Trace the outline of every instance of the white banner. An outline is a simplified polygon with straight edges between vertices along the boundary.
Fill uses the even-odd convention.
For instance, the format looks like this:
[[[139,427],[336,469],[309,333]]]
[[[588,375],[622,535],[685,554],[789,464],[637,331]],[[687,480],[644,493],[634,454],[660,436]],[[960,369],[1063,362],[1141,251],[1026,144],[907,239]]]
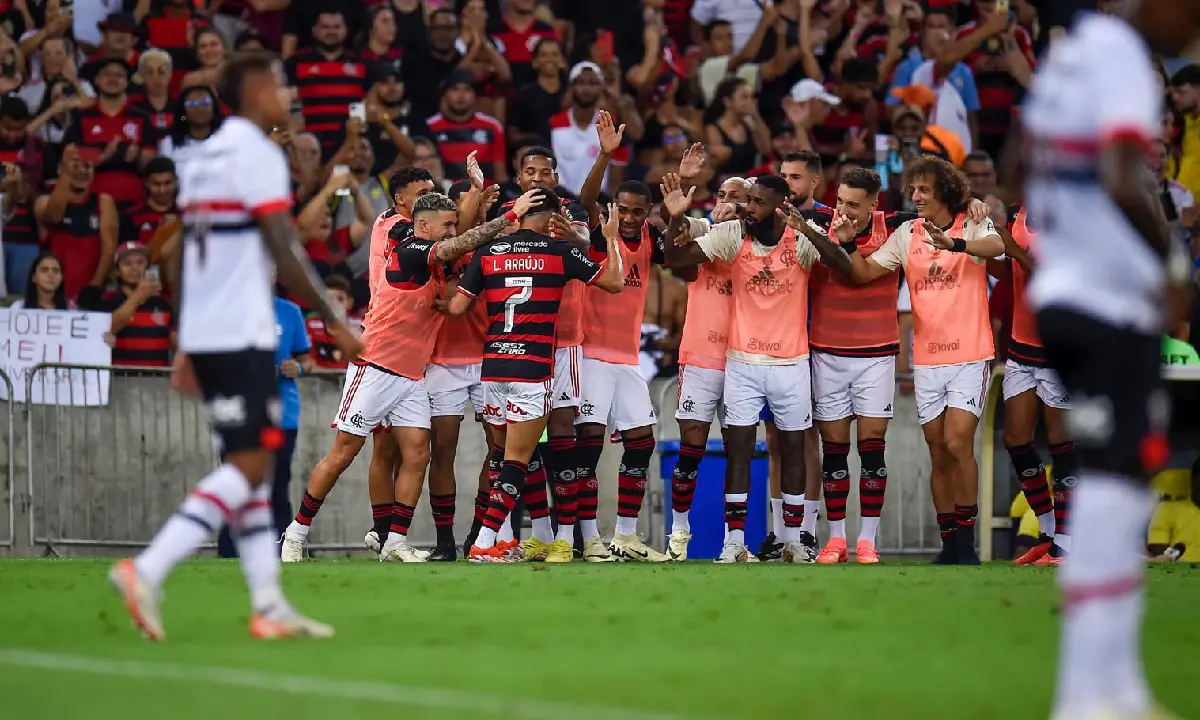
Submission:
[[[39,363],[60,363],[80,365],[111,365],[111,349],[102,337],[111,328],[111,315],[107,313],[35,310],[0,308],[0,367],[10,378],[14,386],[15,402],[25,402],[27,378]],[[107,371],[44,368],[33,375],[32,400],[34,404],[100,406],[108,403],[110,377]],[[7,389],[0,381],[0,398],[7,399]]]

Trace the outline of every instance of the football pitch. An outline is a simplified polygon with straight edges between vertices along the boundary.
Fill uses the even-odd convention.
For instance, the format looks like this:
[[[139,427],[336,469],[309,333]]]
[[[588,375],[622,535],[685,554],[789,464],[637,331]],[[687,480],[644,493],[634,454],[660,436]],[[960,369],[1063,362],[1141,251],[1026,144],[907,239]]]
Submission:
[[[334,640],[262,643],[247,636],[248,599],[235,562],[205,559],[184,565],[168,582],[163,606],[168,641],[151,645],[136,634],[105,580],[108,560],[0,560],[0,716],[8,718],[223,720],[258,719],[525,718],[540,720],[677,720],[711,718],[975,718],[1046,718],[1057,648],[1057,601],[1052,572],[997,563],[979,568],[937,568],[913,564],[832,567],[769,565],[717,566],[702,562],[677,565],[383,565],[369,560],[327,560],[285,567],[284,584],[294,605],[337,628]],[[1200,570],[1175,564],[1150,568],[1145,648],[1149,675],[1159,699],[1183,718],[1200,718]]]

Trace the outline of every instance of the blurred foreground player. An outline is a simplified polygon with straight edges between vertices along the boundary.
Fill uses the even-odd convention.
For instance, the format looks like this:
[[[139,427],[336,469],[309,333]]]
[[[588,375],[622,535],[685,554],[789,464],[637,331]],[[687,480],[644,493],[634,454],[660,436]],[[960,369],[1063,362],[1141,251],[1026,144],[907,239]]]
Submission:
[[[290,176],[286,157],[265,131],[288,120],[288,105],[278,62],[264,55],[245,55],[228,61],[218,83],[219,95],[235,112],[207,142],[178,155],[185,226],[181,264],[188,280],[182,289],[179,346],[172,383],[183,393],[203,395],[213,428],[223,447],[226,462],[202,480],[138,558],[119,562],[109,577],[137,626],[152,640],[165,638],[158,606],[165,577],[226,522],[232,527],[252,600],[251,634],[262,639],[333,636],[332,628],[304,617],[286,602],[280,584],[280,560],[273,536],[269,483],[265,482],[274,451],[282,443],[274,355],[277,340],[273,304],[273,272],[323,318],[336,345],[350,359],[356,358],[362,346],[344,324],[344,313],[331,300],[294,237],[290,209]]]
[[[1193,0],[1145,0],[1116,4],[1131,24],[1118,17],[1085,14],[1053,48],[1033,84],[1025,112],[1025,204],[1039,228],[1039,258],[1030,293],[1047,354],[1075,402],[1070,423],[1081,458],[1080,482],[1073,496],[1072,551],[1063,562],[1059,582],[1064,594],[1063,624],[1054,712],[1055,720],[1156,717],[1140,657],[1145,529],[1155,502],[1147,478],[1168,459],[1164,427],[1169,419],[1168,399],[1161,387],[1159,351],[1164,326],[1186,313],[1186,291],[1192,267],[1180,244],[1172,242],[1147,163],[1149,143],[1160,134],[1163,102],[1149,53],[1176,56],[1195,38],[1200,22],[1200,3]]]

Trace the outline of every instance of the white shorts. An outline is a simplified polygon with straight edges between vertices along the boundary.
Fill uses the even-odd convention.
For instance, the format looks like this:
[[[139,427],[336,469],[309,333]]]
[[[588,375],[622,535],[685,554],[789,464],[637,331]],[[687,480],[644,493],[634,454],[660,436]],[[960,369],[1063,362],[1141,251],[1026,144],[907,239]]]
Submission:
[[[553,396],[552,409],[556,409],[569,407],[578,408],[581,403],[581,392],[580,371],[582,355],[582,346],[577,346],[555,348],[554,375],[552,385]]]
[[[841,420],[853,416],[876,418],[892,418],[895,387],[895,357],[846,357],[813,351],[810,357],[813,380],[813,412],[815,420],[824,422]]]
[[[433,417],[454,416],[463,416],[468,400],[475,412],[482,412],[484,401],[481,379],[481,364],[459,365],[431,364],[427,366],[425,379]]]
[[[949,407],[970,412],[978,418],[982,413],[991,370],[989,361],[979,361],[962,364],[942,366],[914,366],[914,383],[918,420],[922,426],[937,418]]]
[[[1056,372],[1051,368],[1034,367],[1017,363],[1011,360],[1006,360],[1002,388],[1005,401],[1030,390],[1035,390],[1037,395],[1045,405],[1053,408],[1067,410],[1071,408],[1069,394]]]
[[[331,427],[356,436],[365,437],[378,426],[430,429],[430,403],[424,379],[415,380],[383,371],[369,365],[349,365],[341,402]]]
[[[627,365],[605,362],[584,356],[581,365],[582,398],[579,413],[575,420],[576,424],[602,424],[619,432],[656,425],[656,418],[647,383],[642,376],[638,365]]]
[[[760,413],[765,403],[772,411],[777,428],[782,431],[798,431],[812,427],[812,388],[809,361],[806,357],[794,365],[755,365],[731,359],[727,361],[724,392],[724,402],[727,425],[733,427],[756,426],[760,419]]]
[[[540,382],[505,382],[483,381],[484,402],[482,414],[485,422],[494,425],[503,425],[507,422],[512,423],[530,421],[546,416],[551,410],[551,380]]]
[[[711,423],[715,417],[721,420],[721,426],[725,427],[723,402],[725,378],[725,370],[680,365],[679,370],[677,406],[675,417],[679,420],[690,420]]]

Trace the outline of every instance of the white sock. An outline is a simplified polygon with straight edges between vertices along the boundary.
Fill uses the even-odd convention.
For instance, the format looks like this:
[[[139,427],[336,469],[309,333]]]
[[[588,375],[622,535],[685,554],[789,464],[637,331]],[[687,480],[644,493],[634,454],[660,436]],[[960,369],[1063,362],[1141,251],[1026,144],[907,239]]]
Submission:
[[[1069,554],[1072,550],[1071,536],[1066,534],[1059,533],[1054,536],[1054,542],[1060,549]]]
[[[306,538],[311,528],[311,525],[305,525],[293,520],[286,529],[286,532],[299,534]]]
[[[845,539],[845,519],[841,520],[830,520],[829,524],[830,538],[840,538]]]
[[[616,527],[615,531],[617,534],[628,535],[636,535],[637,531],[637,518],[622,517],[618,516],[616,522]]]
[[[690,511],[672,511],[672,532],[690,532]]]
[[[1056,530],[1055,518],[1052,510],[1037,517],[1040,533],[1054,539]]]
[[[880,517],[862,517],[860,524],[860,529],[858,541],[867,540],[874,544],[876,537],[878,528],[880,521]]]
[[[280,583],[280,558],[273,531],[273,516],[270,504],[271,487],[268,480],[252,491],[250,500],[243,508],[238,519],[236,531],[236,545],[241,565],[251,596],[252,609],[256,612],[269,614],[273,611],[288,610]]]
[[[573,545],[574,541],[574,525],[566,525],[560,524],[557,533],[556,540],[561,540]]]
[[[475,542],[475,546],[481,549],[490,549],[496,544],[497,536],[496,531],[483,526],[480,530]],[[390,540],[391,535],[388,536]]]
[[[729,530],[726,537],[726,543],[734,543],[743,546],[745,545],[745,541],[744,530]]]
[[[536,518],[531,520],[531,524],[532,528],[531,533],[534,538],[541,542],[549,544],[554,540],[554,532],[551,520],[549,516],[541,518]]]
[[[585,542],[600,536],[598,529],[597,520],[593,519],[584,519],[579,521],[581,528],[581,533],[582,537]]]
[[[783,516],[783,501],[782,497],[778,498],[771,497],[770,501],[772,517],[772,525],[771,530],[776,536],[777,542],[784,527]]]
[[[512,527],[512,517],[511,512],[507,517],[497,533],[497,540],[500,542],[509,542],[515,539]]]
[[[800,528],[789,527],[781,521],[780,531],[776,533],[778,542],[785,544],[798,539]],[[805,497],[803,494],[797,495],[783,494],[780,500],[781,514],[782,516],[782,506],[785,504],[791,506],[798,506],[803,507],[805,503]]]
[[[1055,704],[1056,712],[1080,717],[1093,715],[1140,716],[1151,709],[1150,693],[1143,674],[1140,649],[1141,624],[1144,608],[1144,559],[1145,529],[1153,508],[1154,497],[1150,490],[1133,479],[1084,471],[1072,499],[1073,530],[1080,543],[1064,560],[1057,579],[1065,597]]]
[[[820,506],[820,500],[806,500],[804,502],[804,517],[802,526],[802,530],[810,533],[815,536],[817,532],[817,523]]]
[[[233,465],[224,464],[200,481],[195,489],[182,504],[179,509],[162,527],[148,548],[135,559],[135,564],[142,579],[153,587],[159,587],[174,567],[195,552],[197,548],[214,534],[230,517],[244,506],[250,497],[251,487],[244,477]]]

